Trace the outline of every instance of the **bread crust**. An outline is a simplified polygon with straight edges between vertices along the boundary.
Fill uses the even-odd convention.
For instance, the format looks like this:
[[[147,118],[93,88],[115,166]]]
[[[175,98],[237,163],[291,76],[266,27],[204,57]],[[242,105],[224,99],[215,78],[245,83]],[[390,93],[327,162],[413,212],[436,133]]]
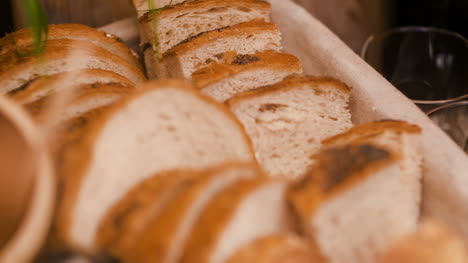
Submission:
[[[176,88],[192,94],[196,97],[212,105],[216,108],[225,113],[239,129],[245,139],[245,141],[250,149],[252,160],[255,160],[255,156],[252,143],[241,125],[234,116],[227,108],[208,97],[204,96],[193,89],[189,82],[178,80],[169,80],[165,81],[151,81],[142,86],[136,94],[118,102],[112,107],[96,117],[91,124],[86,126],[82,132],[82,136],[71,142],[67,148],[63,153],[63,161],[57,170],[59,175],[67,174],[67,181],[64,185],[64,195],[58,209],[57,226],[58,230],[57,233],[60,240],[72,247],[78,247],[73,242],[69,236],[70,227],[73,223],[72,212],[75,206],[79,191],[87,169],[93,157],[93,146],[100,132],[105,126],[106,122],[124,107],[141,96],[159,89],[170,88]]]
[[[135,84],[123,76],[114,72],[98,69],[84,69],[68,72],[59,73],[49,76],[43,76],[34,80],[22,89],[16,92],[8,94],[11,99],[20,104],[30,103],[33,101],[32,97],[39,96],[39,98],[47,96],[55,91],[54,82],[63,85],[62,81],[72,78],[81,78],[86,79],[101,78],[107,80],[103,82],[94,82],[103,84],[118,83],[130,87]],[[69,85],[74,87],[79,85]],[[39,94],[44,94],[40,96]],[[61,91],[62,86],[60,88]]]
[[[345,132],[331,137],[326,139],[322,141],[322,144],[327,145],[332,145],[340,142],[341,141],[347,141],[355,136],[360,138],[362,140],[371,137],[377,136],[385,132],[391,131],[398,133],[421,134],[422,130],[419,126],[408,123],[404,121],[396,120],[382,120],[378,121],[370,122],[356,125]]]
[[[349,144],[343,146],[326,148],[314,156],[315,163],[304,177],[293,185],[288,193],[288,199],[291,203],[301,218],[309,219],[316,211],[319,206],[327,200],[332,198],[347,190],[377,172],[397,162],[401,157],[387,149],[370,144]]]
[[[320,86],[328,83],[332,87],[344,93],[351,93],[351,88],[341,81],[334,78],[328,77],[320,77],[300,75],[295,74],[285,78],[284,80],[278,83],[253,90],[248,91],[234,95],[227,103],[231,107],[245,100],[250,99],[254,97],[261,96],[280,91],[288,90],[297,88],[297,85],[308,84],[306,87],[313,89],[317,93],[323,92],[324,88]]]
[[[79,40],[88,42],[105,49],[110,52],[118,56],[119,56],[133,66],[139,68],[137,69],[142,70],[142,66],[139,60],[138,54],[127,46],[117,37],[111,34],[80,24],[50,24],[48,28],[48,40],[68,39],[73,40]],[[0,57],[11,51],[16,51],[16,49],[22,49],[32,44],[32,36],[28,27],[11,33],[0,39]]]
[[[229,58],[223,63],[214,62],[192,74],[192,80],[198,89],[202,89],[226,78],[231,77],[241,72],[250,71],[263,68],[268,68],[274,70],[291,72],[292,73],[302,73],[302,66],[300,60],[296,57],[289,54],[270,51],[265,51],[263,52],[258,52],[249,56],[251,62],[247,61],[243,63],[237,59],[240,55]]]
[[[234,38],[254,34],[261,32],[270,32],[279,34],[280,31],[278,26],[274,23],[266,22],[260,19],[252,20],[252,21],[214,30],[212,31],[204,32],[200,34],[185,40],[170,49],[163,54],[163,60],[168,57],[175,56],[180,56],[207,43],[212,42],[219,39],[228,38]]]

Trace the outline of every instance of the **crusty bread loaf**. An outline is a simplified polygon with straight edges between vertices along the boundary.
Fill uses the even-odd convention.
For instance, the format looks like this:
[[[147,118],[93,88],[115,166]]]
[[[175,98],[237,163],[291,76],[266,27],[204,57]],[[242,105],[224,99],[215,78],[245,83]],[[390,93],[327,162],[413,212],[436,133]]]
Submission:
[[[292,263],[325,263],[325,261],[320,254],[317,248],[309,241],[293,234],[290,233],[286,234],[277,234],[258,239],[248,244],[237,251],[226,263],[285,263],[283,262]]]
[[[48,28],[48,34],[47,39],[50,40],[67,39],[85,41],[98,46],[120,57],[136,68],[142,69],[137,53],[128,47],[118,38],[112,35],[81,24],[51,24]],[[28,49],[32,42],[33,38],[29,28],[25,28],[7,35],[0,39],[0,56],[6,55],[8,52],[17,50],[21,52]]]
[[[349,144],[322,149],[315,157],[316,162],[305,177],[294,185],[289,194],[289,198],[301,222],[302,231],[313,240],[330,263],[369,263],[376,262],[378,255],[387,249],[394,242],[402,236],[415,230],[419,216],[419,198],[415,198],[414,194],[409,192],[418,187],[408,187],[400,175],[399,155],[385,148],[369,144]]]
[[[350,88],[343,83],[335,79],[295,75],[286,78],[277,84],[238,94],[228,101],[228,105],[242,123],[253,142],[258,160],[268,174],[275,177],[284,177],[290,179],[296,179],[305,173],[313,162],[311,157],[321,146],[321,140],[344,131],[351,126],[351,116],[348,107]]]
[[[45,52],[42,56],[32,55],[20,55],[13,51],[9,52],[3,56],[0,56],[0,94],[5,94],[21,88],[31,81],[40,76],[81,69],[101,69],[115,72],[125,77],[136,84],[141,84],[145,79],[143,73],[136,67],[129,64],[124,60],[100,47],[85,41],[75,40],[62,39],[58,40],[48,40]]]
[[[184,263],[219,263],[224,262],[234,255],[238,249],[259,238],[270,235],[290,231],[290,219],[284,196],[286,184],[284,182],[265,179],[244,179],[233,184],[212,199],[201,213],[186,243],[183,256],[179,262]]]
[[[280,81],[290,74],[297,73],[302,73],[302,65],[298,58],[289,54],[266,51],[248,55],[240,54],[227,59],[222,63],[211,63],[207,66],[197,71],[192,74],[192,80],[201,92],[214,98],[218,101],[223,102],[229,99],[236,94],[264,86],[271,85]]]
[[[228,1],[218,0],[189,0],[177,5],[173,6],[169,8],[147,13],[139,19],[140,25],[141,45],[152,44],[153,48],[158,54],[162,54],[174,46],[186,39],[194,36],[200,33],[217,29],[256,19],[270,20],[270,4],[264,1],[258,0],[232,0]],[[156,37],[158,43],[154,43]]]
[[[134,245],[126,251],[126,255],[123,256],[124,262],[138,262],[142,263],[149,262],[155,263],[159,262],[174,263],[179,262],[186,241],[193,228],[199,227],[193,223],[195,223],[206,205],[219,193],[230,186],[243,179],[260,177],[262,175],[257,165],[234,163],[236,164],[223,165],[214,169],[205,170],[199,171],[199,176],[192,176],[183,182],[184,186],[166,205],[160,213],[152,219],[143,232],[133,241]]]
[[[59,176],[65,175],[64,192],[59,209],[57,223],[59,237],[70,248],[91,253],[96,252],[96,234],[99,224],[110,208],[126,195],[134,186],[156,173],[172,169],[192,169],[208,167],[229,161],[251,161],[255,160],[250,142],[241,125],[225,107],[198,93],[187,82],[175,81],[151,82],[142,87],[142,91],[120,102],[85,128],[86,132],[67,146],[58,169]]]
[[[468,262],[468,256],[466,244],[458,237],[453,233],[440,224],[430,221],[425,221],[419,228],[417,232],[409,234],[393,244],[391,248],[382,255],[378,263],[463,263]]]
[[[164,53],[162,59],[156,64],[155,68],[156,72],[152,72],[148,71],[148,77],[155,76],[159,78],[168,78],[172,77],[181,78],[190,78],[192,73],[211,62],[218,62],[222,61],[224,54],[229,51],[233,51],[239,54],[251,54],[260,51],[264,51],[268,50],[277,51],[281,51],[281,35],[279,29],[275,24],[266,22],[259,20],[238,24],[233,26],[203,33],[185,40]],[[155,59],[154,54],[150,59]]]
[[[51,94],[51,93],[62,90],[75,89],[82,85],[88,85],[98,83],[107,84],[114,83],[118,83],[129,87],[135,84],[131,82],[131,81],[119,74],[109,71],[98,69],[84,69],[68,72],[59,73],[49,76],[43,76],[36,79],[24,86],[24,89],[18,89],[8,94],[11,99],[20,104],[27,104],[40,99]]]

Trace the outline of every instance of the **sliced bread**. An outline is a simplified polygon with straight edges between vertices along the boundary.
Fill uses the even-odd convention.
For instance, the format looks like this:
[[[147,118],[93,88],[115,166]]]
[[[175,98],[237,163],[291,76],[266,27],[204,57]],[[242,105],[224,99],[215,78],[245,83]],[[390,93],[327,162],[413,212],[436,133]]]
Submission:
[[[222,61],[224,54],[229,51],[233,51],[239,54],[251,54],[260,51],[264,51],[268,50],[277,51],[281,51],[281,34],[278,27],[275,24],[258,20],[239,24],[233,26],[202,33],[187,39],[172,48],[163,54],[161,61],[155,64],[154,70],[158,78],[168,78],[172,77],[181,78],[190,78],[192,73],[212,62],[218,62]],[[150,59],[157,60],[152,51],[148,53],[152,56]],[[153,74],[148,71],[148,75]]]
[[[47,41],[53,40],[64,39],[77,40],[89,42],[106,50],[111,53],[120,57],[136,68],[142,69],[137,53],[128,47],[118,38],[112,35],[84,25],[78,24],[50,24],[48,30]],[[2,38],[0,38],[0,57],[11,51],[16,51],[23,52],[27,51],[33,40],[31,32],[29,28],[25,28],[9,34]]]
[[[283,262],[292,263],[326,263],[317,249],[313,245],[313,243],[294,234],[290,233],[286,234],[276,234],[258,239],[248,244],[237,251],[226,263],[285,263]]]
[[[3,56],[0,56],[0,94],[5,94],[13,92],[17,89],[21,89],[39,76],[50,75],[58,73],[81,69],[101,69],[115,72],[125,77],[136,84],[140,84],[145,81],[145,77],[141,71],[136,67],[131,65],[120,57],[111,53],[104,49],[86,41],[62,39],[58,40],[49,40],[43,55],[21,55],[14,51],[9,52]]]
[[[193,223],[195,223],[206,205],[220,192],[244,178],[254,178],[262,176],[260,171],[256,165],[237,164],[223,165],[214,169],[199,172],[199,176],[193,176],[184,182],[183,189],[169,201],[160,213],[152,219],[140,236],[134,240],[134,246],[127,250],[127,254],[123,258],[125,262],[138,262],[142,263],[149,262],[155,263],[160,262],[175,263],[179,261],[183,251],[182,250],[193,228],[199,227]]]
[[[75,89],[79,86],[87,84],[88,85],[98,83],[108,84],[113,83],[118,83],[127,86],[135,85],[131,81],[119,74],[109,71],[98,69],[83,69],[69,72],[58,73],[50,76],[45,76],[39,77],[28,84],[23,85],[24,89],[16,89],[15,91],[8,94],[11,99],[20,104],[27,104],[47,96],[54,92],[67,89]]]
[[[287,183],[268,179],[244,179],[233,184],[214,197],[202,211],[186,243],[183,256],[179,262],[184,263],[219,263],[224,262],[234,255],[236,251],[255,240],[270,235],[290,231],[290,222],[289,213],[284,196]]]
[[[271,176],[292,179],[297,179],[307,171],[313,162],[312,155],[321,147],[321,140],[344,131],[352,126],[351,115],[348,108],[349,97],[351,89],[343,83],[335,79],[295,75],[286,78],[277,84],[238,94],[227,102],[231,109],[243,124],[248,134],[252,139],[258,160],[267,173]]]
[[[398,161],[400,156],[387,149],[369,144],[350,144],[348,145],[325,148],[315,156],[316,161],[308,174],[300,181],[293,186],[288,196],[301,222],[302,232],[314,241],[324,257],[332,263],[369,263],[376,262],[378,255],[388,249],[390,245],[402,236],[415,230],[418,222],[419,199],[407,191],[412,191],[400,177],[401,170]]]
[[[186,82],[173,80],[162,82],[149,82],[136,94],[120,102],[86,127],[86,131],[63,151],[62,161],[58,166],[58,174],[66,179],[64,186],[64,195],[59,206],[57,226],[60,239],[72,249],[89,253],[96,253],[96,234],[100,223],[110,209],[134,187],[154,174],[173,169],[193,169],[209,167],[228,161],[251,161],[255,160],[251,144],[241,125],[227,109],[209,98],[201,95]]]
[[[200,33],[217,29],[256,19],[262,19],[266,21],[270,21],[270,4],[264,1],[258,0],[232,0],[228,1],[218,0],[188,0],[178,5],[152,12],[149,12],[139,19],[140,24],[141,44],[143,46],[148,43],[153,45],[153,49],[158,54],[162,54],[174,46],[186,39],[194,36]],[[155,38],[157,39],[157,43],[154,43]]]
[[[222,63],[211,63],[207,66],[197,71],[192,74],[192,80],[201,92],[212,97],[218,101],[223,102],[229,99],[235,94],[247,91],[279,82],[287,76],[296,73],[302,73],[302,66],[300,60],[295,56],[288,54],[268,51],[247,55],[240,54],[227,59]]]
[[[464,263],[468,262],[468,256],[466,244],[456,235],[438,223],[426,221],[419,228],[417,232],[408,235],[395,242],[390,249],[383,254],[378,262],[381,263],[432,263]]]

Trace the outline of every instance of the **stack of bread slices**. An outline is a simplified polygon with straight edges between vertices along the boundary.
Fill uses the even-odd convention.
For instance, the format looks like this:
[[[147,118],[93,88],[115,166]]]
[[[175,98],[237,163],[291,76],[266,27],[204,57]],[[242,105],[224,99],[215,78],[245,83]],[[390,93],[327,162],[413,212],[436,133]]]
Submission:
[[[140,22],[142,51],[148,76],[160,80],[146,82],[137,59],[125,45],[104,33],[79,25],[50,25],[50,34],[43,56],[28,55],[23,52],[32,42],[27,31],[19,31],[0,40],[0,93],[8,95],[42,120],[51,121],[41,112],[47,106],[61,113],[56,120],[62,128],[54,136],[53,148],[59,185],[59,195],[56,214],[47,248],[52,255],[68,250],[98,261],[191,263],[220,262],[375,263],[402,237],[417,230],[420,210],[422,173],[418,139],[422,129],[406,122],[389,120],[366,123],[353,126],[349,106],[351,88],[337,79],[302,75],[300,59],[282,52],[280,29],[270,21],[270,4],[260,0],[189,0],[185,1],[134,0]]]

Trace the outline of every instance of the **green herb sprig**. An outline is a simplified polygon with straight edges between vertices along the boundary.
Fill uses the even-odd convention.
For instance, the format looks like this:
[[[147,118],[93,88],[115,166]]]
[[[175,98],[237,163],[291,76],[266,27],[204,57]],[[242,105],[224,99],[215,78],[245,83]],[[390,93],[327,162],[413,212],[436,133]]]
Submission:
[[[43,8],[38,0],[22,0],[23,2],[24,17],[26,18],[26,25],[30,28],[32,36],[32,49],[26,53],[22,53],[17,49],[17,53],[22,56],[27,55],[38,55],[42,53],[45,49],[48,33],[48,20]]]

